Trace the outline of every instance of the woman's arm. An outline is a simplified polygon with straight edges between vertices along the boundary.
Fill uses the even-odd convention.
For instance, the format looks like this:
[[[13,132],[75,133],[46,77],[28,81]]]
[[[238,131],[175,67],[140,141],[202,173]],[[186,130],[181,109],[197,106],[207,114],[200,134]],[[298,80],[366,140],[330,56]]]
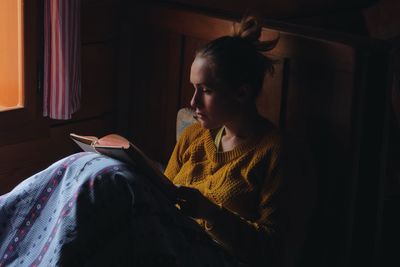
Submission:
[[[182,158],[185,152],[197,137],[201,131],[201,126],[196,123],[190,126],[189,126],[184,130],[175,146],[173,151],[171,155],[164,173],[172,182],[177,174],[178,174],[183,163]]]

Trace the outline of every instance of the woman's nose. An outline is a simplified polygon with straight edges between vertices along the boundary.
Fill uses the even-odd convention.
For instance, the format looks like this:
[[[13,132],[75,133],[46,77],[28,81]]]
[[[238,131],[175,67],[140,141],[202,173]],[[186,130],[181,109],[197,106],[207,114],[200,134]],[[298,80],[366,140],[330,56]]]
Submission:
[[[198,92],[198,90],[195,90],[191,99],[190,103],[191,107],[195,109],[195,108],[199,107],[201,103],[200,96]]]

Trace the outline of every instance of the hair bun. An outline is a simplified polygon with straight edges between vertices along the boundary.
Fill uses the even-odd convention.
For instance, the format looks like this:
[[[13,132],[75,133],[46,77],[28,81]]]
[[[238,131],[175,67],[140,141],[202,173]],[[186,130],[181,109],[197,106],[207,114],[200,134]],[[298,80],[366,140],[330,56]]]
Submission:
[[[258,21],[255,16],[244,16],[239,24],[234,23],[233,26],[233,32],[232,36],[237,37],[248,40],[253,42],[258,40],[261,35],[261,26],[260,26]]]
[[[268,51],[273,49],[276,45],[278,43],[279,37],[269,41],[260,41],[259,39],[261,36],[262,26],[261,26],[257,17],[253,16],[244,16],[239,24],[233,23],[232,28],[232,37],[239,37],[252,43],[258,51]]]

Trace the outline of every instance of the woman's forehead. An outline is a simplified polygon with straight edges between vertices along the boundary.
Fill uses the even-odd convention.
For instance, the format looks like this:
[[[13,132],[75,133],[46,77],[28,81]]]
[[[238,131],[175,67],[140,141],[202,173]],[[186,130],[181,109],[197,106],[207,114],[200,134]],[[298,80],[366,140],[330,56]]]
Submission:
[[[193,84],[213,84],[215,83],[215,79],[211,66],[210,62],[207,58],[201,57],[196,57],[192,64],[191,68],[190,77],[190,82]]]

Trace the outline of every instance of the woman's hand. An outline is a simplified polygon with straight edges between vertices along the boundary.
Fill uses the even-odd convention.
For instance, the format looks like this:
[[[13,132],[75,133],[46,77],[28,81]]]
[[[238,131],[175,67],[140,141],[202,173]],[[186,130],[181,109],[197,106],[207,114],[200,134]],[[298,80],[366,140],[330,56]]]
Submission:
[[[178,186],[177,193],[177,203],[180,209],[184,214],[193,218],[199,218],[207,220],[213,220],[215,217],[219,209],[219,206],[215,204],[208,199],[203,195],[201,194],[199,190],[193,188],[182,186]]]

